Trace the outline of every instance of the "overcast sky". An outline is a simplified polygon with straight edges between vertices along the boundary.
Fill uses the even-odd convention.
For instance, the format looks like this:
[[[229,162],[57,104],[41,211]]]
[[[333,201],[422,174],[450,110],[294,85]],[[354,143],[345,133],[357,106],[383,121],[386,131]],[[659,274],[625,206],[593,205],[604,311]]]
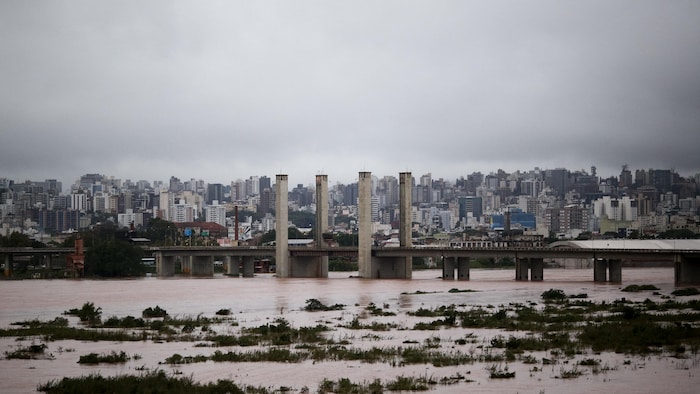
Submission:
[[[404,170],[450,180],[475,172],[508,171],[564,167],[574,171],[597,166],[599,176],[618,175],[623,164],[636,168],[673,168],[685,177],[700,172],[700,1],[563,1],[74,1],[0,1],[0,176],[20,181],[58,178],[66,187],[84,173],[99,173],[123,179],[167,180],[172,176],[224,183],[254,175],[289,174],[289,185],[313,183],[315,174],[328,174],[330,184],[355,182],[359,171],[398,176]]]

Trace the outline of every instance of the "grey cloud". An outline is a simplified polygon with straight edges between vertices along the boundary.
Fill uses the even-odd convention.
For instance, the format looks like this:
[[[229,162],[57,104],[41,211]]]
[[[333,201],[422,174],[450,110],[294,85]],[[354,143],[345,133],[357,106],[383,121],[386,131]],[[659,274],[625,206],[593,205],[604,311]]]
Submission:
[[[101,172],[123,178],[167,179],[171,175],[223,182],[256,174],[290,173],[290,183],[308,183],[321,171],[340,181],[352,181],[362,169],[381,175],[411,170],[449,179],[475,171],[530,169],[535,166],[579,169],[597,165],[603,175],[616,174],[623,163],[636,168],[674,168],[689,176],[700,171],[696,148],[700,145],[700,39],[699,6],[693,2],[620,1],[452,2],[206,2],[198,5],[177,1],[137,3],[47,2],[24,1],[0,3],[0,86],[0,124],[3,142],[0,151],[0,177],[38,179],[56,177],[71,180],[86,172]]]

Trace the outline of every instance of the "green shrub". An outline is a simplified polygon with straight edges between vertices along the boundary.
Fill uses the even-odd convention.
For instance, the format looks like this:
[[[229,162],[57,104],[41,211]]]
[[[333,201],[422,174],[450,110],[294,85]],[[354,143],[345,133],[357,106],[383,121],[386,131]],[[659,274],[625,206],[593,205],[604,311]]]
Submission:
[[[567,297],[563,290],[557,289],[549,289],[541,294],[542,299],[546,301],[558,301],[565,300]]]
[[[166,310],[163,309],[158,306],[154,308],[148,307],[142,311],[142,315],[144,318],[148,318],[165,317],[168,315]]]

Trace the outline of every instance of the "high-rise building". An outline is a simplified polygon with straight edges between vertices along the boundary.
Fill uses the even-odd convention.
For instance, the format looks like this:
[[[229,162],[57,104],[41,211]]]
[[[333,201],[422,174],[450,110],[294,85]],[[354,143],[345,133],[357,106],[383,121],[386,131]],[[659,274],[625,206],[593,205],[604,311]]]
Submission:
[[[623,188],[627,187],[631,187],[633,185],[633,181],[632,174],[627,165],[623,165],[622,168],[619,180],[619,187]]]
[[[609,196],[604,196],[593,202],[593,213],[598,219],[605,215],[609,219],[613,221],[637,221],[638,213],[637,201],[627,196],[620,198],[613,198]]]
[[[194,214],[195,210],[193,206],[188,204],[184,200],[180,200],[178,203],[174,204],[173,209],[171,222],[180,223],[190,222],[194,221]]]
[[[225,205],[221,205],[218,200],[214,200],[212,203],[205,208],[206,222],[215,223],[225,227],[226,225],[226,209]]]
[[[217,183],[213,183],[208,185],[207,190],[206,203],[211,205],[213,201],[217,201],[222,202],[224,201],[224,188],[222,184]]]
[[[87,195],[81,191],[71,193],[69,207],[73,210],[84,212],[87,210]]]
[[[260,176],[259,179],[259,185],[258,187],[261,194],[264,189],[271,189],[271,178],[267,176]]]
[[[481,197],[469,196],[464,197],[459,197],[458,201],[459,203],[459,219],[464,220],[470,215],[478,220],[483,214],[483,203]]]
[[[169,181],[169,191],[174,192],[180,192],[184,190],[184,185],[180,180],[180,179],[172,175]]]
[[[558,196],[563,197],[569,190],[569,171],[563,168],[556,168],[558,169],[545,170],[545,184],[550,187],[556,192]]]
[[[230,197],[231,201],[240,201],[245,199],[246,195],[246,182],[241,179],[239,179],[231,183],[230,193]]]
[[[390,176],[385,176],[378,181],[377,194],[385,196],[384,206],[391,206],[399,203],[399,187],[397,178]]]
[[[261,191],[260,198],[260,202],[258,210],[260,214],[265,214],[270,213],[274,210],[275,206],[275,191],[268,187]]]
[[[372,222],[379,221],[379,203],[380,199],[377,195],[373,195],[372,197],[371,195],[371,218]]]

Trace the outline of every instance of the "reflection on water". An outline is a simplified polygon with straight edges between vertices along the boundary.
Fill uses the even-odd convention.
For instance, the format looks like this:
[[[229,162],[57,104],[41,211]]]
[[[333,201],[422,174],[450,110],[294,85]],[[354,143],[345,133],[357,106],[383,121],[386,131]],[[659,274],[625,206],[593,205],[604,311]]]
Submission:
[[[621,293],[620,289],[629,284],[654,284],[664,296],[675,290],[673,268],[623,268],[621,284],[593,283],[593,269],[546,269],[544,282],[515,281],[513,270],[471,270],[471,281],[442,281],[440,271],[416,271],[412,280],[366,280],[348,277],[357,273],[331,273],[329,279],[281,279],[265,274],[250,278],[231,278],[220,276],[208,279],[178,278],[147,278],[132,280],[41,280],[0,282],[0,327],[6,328],[10,323],[35,319],[50,320],[89,301],[102,308],[103,319],[113,316],[140,316],[142,309],[158,305],[174,316],[214,316],[219,309],[230,309],[239,326],[218,327],[221,333],[237,335],[241,327],[254,327],[282,317],[297,327],[325,324],[333,328],[349,322],[364,312],[366,306],[371,303],[396,313],[393,317],[368,317],[377,321],[392,322],[403,328],[411,328],[414,320],[405,313],[420,307],[433,308],[442,305],[504,305],[514,302],[541,302],[540,293],[551,288],[563,289],[567,294],[586,293],[592,301],[610,301],[624,297],[638,302],[653,296],[649,293]],[[610,354],[587,356],[602,359],[612,370],[606,373],[592,374],[569,380],[557,379],[561,366],[544,367],[534,374],[528,365],[516,362],[509,366],[517,374],[515,379],[490,380],[484,364],[437,368],[429,365],[392,366],[385,364],[365,364],[358,362],[332,362],[289,364],[259,363],[205,363],[173,366],[158,364],[176,352],[185,355],[210,354],[217,349],[196,347],[190,342],[153,343],[149,342],[120,343],[100,342],[56,341],[47,343],[54,360],[0,360],[4,392],[33,392],[38,384],[66,376],[78,376],[96,372],[106,375],[133,373],[142,367],[180,372],[202,382],[229,378],[240,384],[278,387],[284,385],[298,390],[305,386],[315,389],[323,378],[336,379],[346,377],[357,382],[370,381],[376,378],[390,380],[400,376],[430,376],[438,378],[458,373],[466,375],[474,382],[450,386],[437,386],[439,392],[463,392],[469,390],[481,392],[594,392],[692,392],[693,385],[700,381],[697,359],[682,360],[656,356],[638,357]],[[337,341],[341,335],[352,336],[353,347],[400,346],[407,340],[422,342],[432,336],[447,344],[469,333],[488,339],[500,334],[497,330],[468,330],[453,328],[427,332],[403,329],[386,332],[331,332]],[[142,359],[121,365],[88,366],[77,364],[78,357],[91,352],[106,353],[113,350],[141,355]],[[317,298],[326,305],[345,304],[345,310],[313,313],[303,311],[305,300]],[[0,344],[4,353],[19,346],[14,338],[2,338]],[[26,338],[24,344],[42,340]],[[448,292],[453,288],[472,292]]]

